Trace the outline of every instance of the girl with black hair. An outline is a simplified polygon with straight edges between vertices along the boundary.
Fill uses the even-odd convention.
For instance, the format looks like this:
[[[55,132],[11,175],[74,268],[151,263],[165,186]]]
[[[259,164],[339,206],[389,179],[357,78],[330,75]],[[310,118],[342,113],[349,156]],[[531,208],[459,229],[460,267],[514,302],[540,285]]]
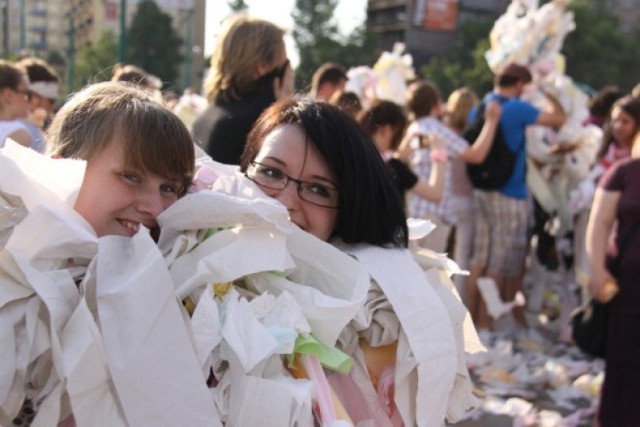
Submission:
[[[367,132],[349,116],[329,104],[302,98],[288,98],[274,104],[261,115],[250,133],[241,161],[241,169],[265,194],[278,200],[288,209],[290,220],[304,230],[335,245],[361,262],[370,275],[370,286],[364,306],[341,334],[338,346],[353,358],[354,363],[349,375],[328,374],[329,382],[354,423],[370,422],[377,426],[411,425],[429,426],[442,424],[446,416],[452,422],[474,403],[462,346],[462,330],[456,329],[451,309],[452,305],[466,313],[459,300],[453,302],[442,285],[453,286],[436,261],[425,273],[407,248],[409,232],[402,202],[380,154]]]

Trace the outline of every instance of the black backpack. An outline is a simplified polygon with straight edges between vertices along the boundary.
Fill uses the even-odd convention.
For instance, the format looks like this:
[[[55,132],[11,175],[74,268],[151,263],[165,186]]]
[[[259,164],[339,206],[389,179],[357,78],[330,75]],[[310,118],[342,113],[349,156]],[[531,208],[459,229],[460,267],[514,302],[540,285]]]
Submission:
[[[516,156],[506,144],[502,129],[498,125],[492,145],[484,161],[478,164],[467,164],[467,174],[474,188],[485,190],[496,190],[504,186],[512,175],[515,167]],[[485,103],[483,102],[478,109],[475,119],[469,123],[463,133],[463,137],[472,145],[479,135],[485,122],[484,111],[485,113]]]

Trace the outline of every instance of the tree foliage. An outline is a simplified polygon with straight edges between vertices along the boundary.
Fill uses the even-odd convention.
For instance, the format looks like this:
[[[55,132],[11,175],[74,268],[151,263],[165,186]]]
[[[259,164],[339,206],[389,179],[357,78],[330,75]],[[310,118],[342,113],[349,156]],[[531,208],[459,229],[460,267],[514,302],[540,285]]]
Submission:
[[[620,28],[619,20],[606,0],[573,0],[568,8],[574,13],[576,29],[567,36],[561,52],[566,58],[567,68],[565,73],[578,83],[586,85],[596,90],[608,84],[615,84],[628,92],[639,80],[637,75],[628,71],[640,69],[640,26],[625,34]],[[489,48],[489,35],[494,21],[463,21],[459,26],[455,46],[447,56],[435,57],[420,69],[420,73],[423,77],[433,81],[441,90],[444,96],[458,87],[465,85],[482,94],[491,89],[492,81],[492,74],[484,58],[484,54]]]
[[[347,68],[358,65],[372,65],[377,58],[376,46],[376,37],[367,30],[364,23],[347,36],[341,34],[333,16],[338,0],[296,0],[294,8],[291,15],[294,22],[293,37],[300,55],[300,62],[296,72],[296,86],[302,90],[306,90],[310,87],[311,77],[314,71],[325,62],[336,62]]]
[[[638,77],[635,73],[629,73],[629,70],[637,70],[640,66],[640,56],[638,56],[638,27],[630,33],[621,32],[619,20],[610,7],[609,2],[602,0],[574,0],[569,7],[574,13],[576,28],[573,33],[568,35],[562,50],[567,60],[567,67],[566,74],[570,76],[576,81],[586,84],[596,90],[608,84],[615,84],[626,90],[630,90],[637,81]]]
[[[111,78],[113,66],[117,62],[118,42],[117,38],[113,32],[108,31],[101,34],[96,43],[92,45],[84,46],[78,49],[76,55],[75,75],[74,82],[68,86],[70,89],[79,88],[87,84],[92,83],[109,80]]]
[[[246,10],[248,9],[248,5],[246,4],[244,0],[228,0],[227,4],[232,11],[237,12],[241,11]]]
[[[420,73],[423,78],[433,81],[441,91],[444,98],[449,93],[458,88],[464,86],[470,87],[477,93],[481,94],[491,89],[492,85],[492,74],[484,58],[484,54],[489,48],[488,35],[493,25],[493,20],[463,21],[459,27],[451,54],[441,57],[434,57],[420,69]]]
[[[128,62],[142,68],[146,71],[157,76],[167,85],[175,86],[178,75],[178,68],[183,58],[180,51],[183,42],[172,25],[172,17],[165,13],[151,0],[142,0],[132,18],[128,34],[128,45],[127,54]]]

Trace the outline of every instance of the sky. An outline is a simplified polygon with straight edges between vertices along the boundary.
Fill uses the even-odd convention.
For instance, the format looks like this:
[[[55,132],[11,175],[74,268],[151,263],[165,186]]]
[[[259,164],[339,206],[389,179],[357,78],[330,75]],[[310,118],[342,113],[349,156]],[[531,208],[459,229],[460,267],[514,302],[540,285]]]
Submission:
[[[244,0],[249,7],[249,13],[254,16],[268,20],[289,29],[293,29],[293,21],[290,15],[296,0]],[[365,20],[367,0],[338,0],[338,5],[334,14],[334,18],[342,33],[346,34]],[[205,35],[205,41],[204,52],[206,56],[210,55],[213,48],[216,35],[219,29],[219,23],[231,13],[226,0],[206,0]],[[299,62],[299,57],[293,41],[289,33],[285,38],[288,54],[293,66],[297,66]]]

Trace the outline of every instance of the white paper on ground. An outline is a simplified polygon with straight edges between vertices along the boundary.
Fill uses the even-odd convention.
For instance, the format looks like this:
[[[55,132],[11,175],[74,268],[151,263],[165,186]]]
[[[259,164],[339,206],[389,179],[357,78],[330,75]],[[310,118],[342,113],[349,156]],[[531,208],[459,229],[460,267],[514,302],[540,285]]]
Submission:
[[[492,317],[496,319],[509,312],[515,307],[518,306],[522,307],[525,303],[524,295],[519,291],[513,301],[503,302],[499,295],[499,291],[495,282],[492,278],[486,277],[480,277],[477,281],[477,285],[481,295],[487,307],[487,310]]]

